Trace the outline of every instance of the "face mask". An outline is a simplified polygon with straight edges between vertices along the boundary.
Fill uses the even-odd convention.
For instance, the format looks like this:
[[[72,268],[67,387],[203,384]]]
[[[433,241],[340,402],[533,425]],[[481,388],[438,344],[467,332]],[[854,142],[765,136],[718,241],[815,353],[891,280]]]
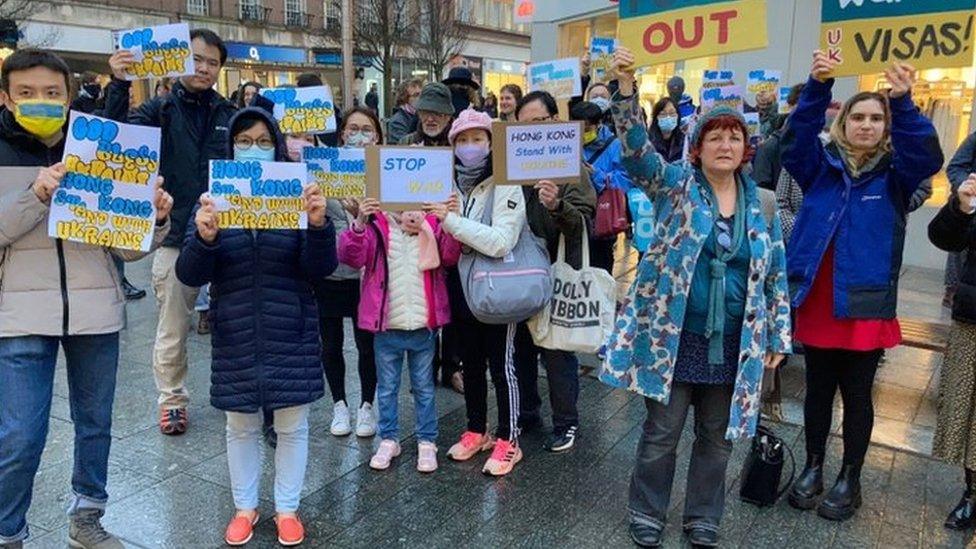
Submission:
[[[465,144],[455,147],[455,155],[464,167],[470,167],[478,164],[485,160],[489,153],[489,147],[476,144]]]
[[[583,135],[583,139],[584,145],[588,145],[593,142],[598,138],[598,134],[597,130],[593,129],[594,130],[585,131]]]
[[[604,97],[595,97],[589,101],[601,108],[601,111],[605,113],[609,110],[611,104],[609,99]]]
[[[256,145],[253,145],[248,148],[242,148],[235,145],[234,152],[234,160],[239,161],[274,161],[275,157],[275,149],[267,150],[262,149]]]
[[[287,150],[290,161],[296,162],[301,161],[303,149],[311,145],[306,140],[291,137],[287,137],[286,141]],[[258,147],[252,146],[251,148],[260,148]]]
[[[661,131],[666,133],[674,131],[677,127],[678,122],[678,118],[675,116],[665,116],[658,118],[658,125]]]
[[[98,98],[101,91],[101,87],[97,84],[90,84],[83,86],[84,91],[92,98]]]
[[[353,133],[350,133],[345,140],[345,144],[350,147],[359,148],[363,148],[373,143],[373,135],[360,132]]]
[[[31,134],[41,139],[46,139],[51,137],[61,130],[67,117],[66,105],[62,102],[38,99],[31,99],[15,103],[14,117],[18,124]]]

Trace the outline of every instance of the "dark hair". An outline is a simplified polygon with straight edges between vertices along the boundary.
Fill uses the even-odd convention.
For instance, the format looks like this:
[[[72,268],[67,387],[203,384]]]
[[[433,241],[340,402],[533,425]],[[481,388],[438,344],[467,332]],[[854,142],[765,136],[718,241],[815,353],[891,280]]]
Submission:
[[[546,108],[550,116],[556,116],[558,113],[558,106],[553,96],[546,91],[538,90],[537,91],[533,91],[519,99],[515,111],[516,120],[518,117],[520,112],[525,105],[535,101],[541,101]]]
[[[26,48],[14,52],[4,60],[0,72],[0,86],[5,91],[9,92],[9,83],[10,73],[27,70],[37,67],[43,67],[63,75],[67,92],[71,91],[70,78],[70,69],[63,59],[54,53],[44,50],[33,48]]]
[[[423,83],[420,79],[414,78],[401,83],[397,89],[396,105],[397,107],[409,103],[409,90],[414,87],[421,88],[423,87]]]
[[[792,86],[789,94],[787,100],[788,105],[792,106],[796,106],[798,104],[799,98],[804,88],[805,84],[802,83]]]
[[[601,87],[605,88],[612,97],[612,91],[608,85],[604,83],[600,82],[596,82],[591,85],[586,91],[586,96],[589,96],[594,89]]]
[[[253,81],[248,81],[241,84],[235,92],[237,95],[235,103],[237,104],[238,108],[244,108],[250,106],[244,104],[244,92],[245,88],[250,86],[255,88],[256,92],[260,92],[262,85],[257,82]]]
[[[84,71],[80,76],[79,80],[81,85],[86,85],[90,84],[95,83],[98,77],[98,74],[92,71]]]
[[[314,73],[303,73],[298,76],[296,81],[296,85],[298,88],[318,86],[322,86],[323,82],[321,78],[318,74]]]
[[[523,96],[522,88],[516,84],[507,84],[500,89],[499,95],[502,93],[507,92],[514,96],[516,101],[517,102],[521,100]]]
[[[256,113],[245,113],[236,118],[230,129],[229,133],[232,140],[235,136],[256,126],[258,122],[268,125],[268,121],[263,117]],[[268,127],[268,129],[277,145],[277,139],[275,133],[274,128]]]
[[[191,41],[200,38],[205,44],[218,48],[220,55],[220,62],[222,67],[226,62],[228,53],[225,45],[221,38],[214,32],[208,29],[195,29],[191,31],[190,36]]]
[[[383,144],[383,133],[381,124],[375,112],[371,108],[361,107],[353,107],[347,110],[343,113],[338,131],[338,140],[341,146],[344,144],[343,134],[352,114],[361,114],[369,118],[371,122],[374,126],[377,137],[377,144]]]
[[[696,130],[697,141],[690,146],[688,156],[688,161],[697,167],[701,167],[701,161],[700,156],[702,144],[707,134],[714,130],[738,130],[742,133],[744,144],[744,148],[742,160],[736,171],[740,170],[751,161],[755,151],[749,140],[749,130],[743,119],[737,116],[729,114],[722,114],[710,119],[705,120],[700,130]]]
[[[652,107],[651,124],[656,125],[659,116],[669,104],[673,105],[677,113],[678,119],[678,125],[680,126],[681,117],[678,107],[670,97],[666,96],[658,100]]]

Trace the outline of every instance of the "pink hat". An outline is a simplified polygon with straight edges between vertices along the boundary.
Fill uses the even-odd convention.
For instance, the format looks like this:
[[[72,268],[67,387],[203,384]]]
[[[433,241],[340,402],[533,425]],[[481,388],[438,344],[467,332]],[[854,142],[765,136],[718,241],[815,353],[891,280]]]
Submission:
[[[456,136],[466,130],[473,129],[482,129],[488,132],[490,137],[491,131],[492,119],[488,114],[477,111],[471,108],[468,108],[460,113],[457,118],[453,123],[448,136],[450,142],[452,146]]]

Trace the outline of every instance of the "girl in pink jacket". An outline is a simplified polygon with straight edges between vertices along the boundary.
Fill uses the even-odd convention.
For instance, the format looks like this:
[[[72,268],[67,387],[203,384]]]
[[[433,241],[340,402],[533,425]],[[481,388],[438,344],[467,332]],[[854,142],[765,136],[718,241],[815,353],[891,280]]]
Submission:
[[[417,417],[418,471],[428,473],[437,470],[437,418],[434,393],[433,361],[438,328],[450,322],[450,309],[444,267],[456,265],[460,255],[460,243],[442,229],[436,217],[418,212],[393,213],[380,211],[376,199],[364,199],[359,206],[359,215],[350,228],[341,234],[338,259],[351,267],[363,269],[358,317],[358,328],[375,333],[374,349],[377,372],[377,396],[380,444],[369,465],[374,469],[385,470],[400,453],[397,406],[403,359],[406,352]],[[458,210],[456,196],[447,204],[450,210]]]

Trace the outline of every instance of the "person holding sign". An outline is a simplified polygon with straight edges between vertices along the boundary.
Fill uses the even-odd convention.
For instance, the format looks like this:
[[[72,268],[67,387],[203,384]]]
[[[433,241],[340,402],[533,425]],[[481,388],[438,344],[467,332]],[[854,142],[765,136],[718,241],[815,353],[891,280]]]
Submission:
[[[752,153],[744,116],[732,109],[720,106],[701,116],[691,134],[689,160],[667,164],[648,139],[633,81],[634,55],[628,48],[619,48],[613,60],[621,79],[613,110],[629,174],[655,204],[656,228],[609,342],[600,379],[612,386],[626,388],[643,396],[647,412],[629,492],[630,534],[638,546],[659,546],[667,519],[678,445],[689,408],[695,407],[695,441],[692,448],[682,524],[692,546],[717,546],[725,496],[726,470],[734,439],[753,436],[757,427],[762,376],[771,374],[791,349],[790,316],[784,248],[778,219],[767,220],[754,182],[742,171]]]
[[[308,230],[219,229],[214,199],[204,194],[195,213],[195,223],[189,226],[175,268],[177,278],[189,287],[211,284],[212,347],[211,405],[226,412],[228,463],[236,513],[226,528],[225,541],[231,546],[243,545],[251,538],[253,525],[257,523],[258,490],[261,468],[262,409],[273,411],[277,444],[275,450],[275,520],[281,545],[298,545],[304,538],[304,528],[296,515],[308,458],[308,406],[324,395],[318,315],[310,283],[330,275],[337,266],[335,231],[326,214],[326,202],[317,184],[306,185],[301,196],[308,219]],[[286,143],[271,115],[259,107],[242,110],[229,123],[230,144],[235,160],[287,161]]]
[[[0,72],[0,166],[0,254],[3,281],[0,285],[0,545],[18,547],[29,535],[26,518],[36,475],[45,446],[59,346],[64,351],[69,391],[69,404],[75,432],[74,464],[68,508],[68,541],[72,547],[122,549],[122,543],[101,527],[108,497],[106,487],[119,350],[119,332],[124,327],[125,303],[123,291],[112,257],[135,262],[148,252],[111,248],[48,237],[48,219],[53,198],[60,195],[67,168],[60,160],[65,144],[70,69],[60,57],[44,50],[20,49],[5,59]],[[169,213],[174,201],[156,180],[154,228],[149,251],[158,248],[170,230]]]
[[[460,440],[449,449],[448,456],[457,461],[467,461],[482,451],[493,450],[482,471],[495,476],[507,475],[523,457],[518,442],[519,393],[513,357],[515,324],[495,325],[482,323],[467,309],[461,289],[456,287],[451,290],[452,305],[461,311],[454,318],[462,346],[460,350],[464,371],[464,391],[467,410],[467,427]],[[461,113],[450,129],[449,140],[454,145],[456,182],[464,203],[459,212],[450,211],[446,204],[432,205],[427,209],[442,222],[443,229],[463,244],[489,257],[503,258],[512,252],[526,223],[525,201],[520,186],[497,186],[491,174],[491,117],[470,109]],[[495,388],[498,413],[498,425],[494,437],[488,433],[486,369],[490,371]],[[492,197],[491,224],[487,225],[481,222],[489,197]]]
[[[227,124],[238,109],[212,89],[227,57],[227,50],[219,36],[207,29],[193,29],[190,34],[195,70],[195,74],[179,77],[170,94],[147,101],[129,114],[129,81],[125,80],[125,70],[134,62],[129,50],[119,50],[109,59],[114,77],[106,89],[107,117],[124,122],[161,128],[162,134],[159,173],[164,176],[166,190],[173,196],[172,231],[153,258],[152,280],[159,310],[159,316],[153,353],[153,371],[158,390],[159,420],[160,432],[166,435],[182,435],[188,427],[187,354],[186,346],[191,317],[199,289],[181,284],[175,275],[174,267],[192,210],[208,182],[208,160],[227,158]]]
[[[817,507],[818,514],[832,520],[848,520],[862,503],[860,472],[869,446],[873,425],[872,385],[883,350],[900,344],[901,334],[896,314],[897,290],[905,236],[905,219],[908,203],[922,182],[942,169],[943,157],[935,127],[919,111],[910,97],[917,73],[913,67],[897,62],[885,73],[891,88],[887,93],[861,92],[845,102],[831,128],[829,145],[824,146],[819,137],[830,102],[836,64],[825,52],[816,51],[811,74],[782,137],[782,164],[803,190],[804,200],[793,231],[788,262],[791,282],[796,282],[792,305],[797,308],[795,338],[805,346],[807,394],[803,405],[807,456],[805,468],[790,492],[789,503],[802,510]],[[823,486],[823,466],[835,395],[839,387],[843,401],[844,461],[835,485],[817,505]]]

